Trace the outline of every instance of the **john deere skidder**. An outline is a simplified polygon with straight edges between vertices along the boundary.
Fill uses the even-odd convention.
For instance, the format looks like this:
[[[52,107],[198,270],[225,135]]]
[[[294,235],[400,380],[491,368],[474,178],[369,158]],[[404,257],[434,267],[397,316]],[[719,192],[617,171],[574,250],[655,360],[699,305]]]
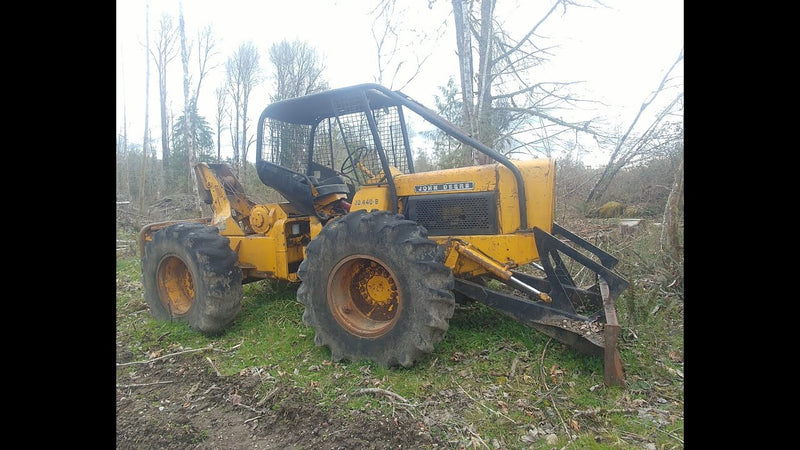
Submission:
[[[549,159],[511,160],[478,141],[406,95],[375,84],[361,84],[272,103],[261,114],[257,128],[256,167],[260,180],[283,196],[285,202],[258,204],[250,200],[228,164],[198,164],[195,168],[200,191],[214,217],[152,224],[143,227],[140,237],[145,298],[155,319],[184,321],[204,333],[221,333],[239,313],[244,283],[267,279],[299,282],[297,298],[305,307],[303,321],[315,330],[315,345],[329,347],[333,360],[371,360],[386,366],[410,366],[434,349],[446,332],[457,301],[479,301],[575,349],[603,358],[605,384],[625,385],[617,341],[619,329],[614,302],[629,283],[612,271],[618,259],[555,223],[555,162]],[[489,156],[494,163],[453,169],[417,172],[411,154],[435,128],[444,133],[450,145]],[[569,270],[592,274],[590,285],[579,287]]]

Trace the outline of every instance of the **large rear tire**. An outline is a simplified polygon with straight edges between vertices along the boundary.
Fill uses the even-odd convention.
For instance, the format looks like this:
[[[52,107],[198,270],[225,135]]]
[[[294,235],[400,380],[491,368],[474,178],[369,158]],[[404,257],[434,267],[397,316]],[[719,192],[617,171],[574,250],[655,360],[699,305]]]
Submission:
[[[427,231],[421,226],[398,215],[383,211],[369,212],[357,211],[331,221],[307,247],[305,258],[299,267],[298,276],[302,281],[297,293],[299,301],[305,306],[303,322],[315,329],[315,345],[328,347],[334,361],[368,359],[386,367],[400,366],[409,367],[432,350],[443,339],[455,306],[452,290],[454,283],[451,270],[443,264],[444,252],[440,246],[427,238]]]
[[[191,327],[207,334],[218,334],[232,322],[241,309],[241,300],[243,296],[242,273],[237,265],[238,255],[230,248],[228,238],[220,235],[217,228],[197,223],[182,223],[169,226],[155,233],[152,240],[145,247],[142,263],[144,295],[153,317],[157,319],[186,322]]]

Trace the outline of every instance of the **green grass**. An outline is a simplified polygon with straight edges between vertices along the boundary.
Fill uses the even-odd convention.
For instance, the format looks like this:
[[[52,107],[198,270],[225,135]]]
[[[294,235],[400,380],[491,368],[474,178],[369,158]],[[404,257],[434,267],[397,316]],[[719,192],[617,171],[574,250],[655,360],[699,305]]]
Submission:
[[[582,354],[480,303],[457,308],[447,333],[434,352],[409,369],[385,369],[367,361],[332,363],[328,349],[314,346],[314,331],[302,323],[303,306],[296,301],[296,287],[268,282],[246,284],[241,313],[223,335],[209,338],[179,323],[153,321],[142,296],[140,267],[137,257],[129,255],[117,258],[117,339],[125,338],[135,361],[186,349],[214,348],[204,353],[222,375],[234,375],[247,371],[260,371],[264,394],[278,385],[300,391],[321,408],[336,411],[377,409],[387,413],[403,408],[418,417],[430,417],[440,438],[463,446],[492,447],[493,440],[504,448],[582,448],[593,449],[644,448],[649,443],[660,449],[683,448],[683,320],[682,267],[663,260],[657,248],[658,229],[650,226],[632,238],[599,242],[602,247],[620,258],[619,272],[632,283],[618,300],[618,316],[622,329],[619,346],[627,384],[626,388],[604,387],[602,359]],[[361,389],[374,387],[389,390],[407,399],[406,405],[369,395],[356,395]]]

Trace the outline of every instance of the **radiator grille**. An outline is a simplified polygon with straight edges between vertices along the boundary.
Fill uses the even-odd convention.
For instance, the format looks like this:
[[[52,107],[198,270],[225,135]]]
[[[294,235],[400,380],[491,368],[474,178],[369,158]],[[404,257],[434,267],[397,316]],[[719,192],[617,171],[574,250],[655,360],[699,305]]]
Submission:
[[[415,221],[426,228],[430,236],[457,235],[485,235],[498,233],[496,195],[493,191],[475,194],[449,194],[408,197],[408,219]]]

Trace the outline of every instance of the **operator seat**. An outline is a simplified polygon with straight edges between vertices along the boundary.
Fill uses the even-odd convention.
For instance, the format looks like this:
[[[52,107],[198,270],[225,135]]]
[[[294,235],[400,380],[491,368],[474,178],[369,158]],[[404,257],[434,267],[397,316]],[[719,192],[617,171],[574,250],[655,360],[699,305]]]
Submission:
[[[310,215],[318,215],[314,206],[315,199],[331,194],[339,193],[349,195],[351,191],[341,176],[328,177],[320,181],[315,177],[306,175],[276,164],[262,160],[257,163],[256,167],[259,178],[264,184],[276,190],[301,212]],[[316,195],[313,194],[316,189]]]

